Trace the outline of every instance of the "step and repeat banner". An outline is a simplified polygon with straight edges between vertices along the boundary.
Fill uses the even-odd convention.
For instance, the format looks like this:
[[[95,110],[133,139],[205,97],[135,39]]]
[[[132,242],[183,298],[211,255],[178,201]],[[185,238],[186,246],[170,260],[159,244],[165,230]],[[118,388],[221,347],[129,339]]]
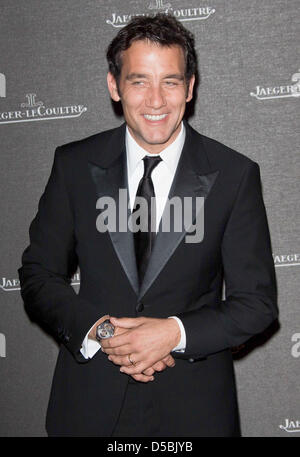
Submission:
[[[193,111],[189,121],[198,131],[223,143],[256,161],[260,165],[264,197],[269,221],[279,294],[280,320],[234,356],[242,432],[243,436],[300,437],[300,391],[299,387],[300,341],[299,286],[300,281],[299,216],[299,186],[300,164],[298,148],[299,138],[300,64],[298,46],[299,0],[293,0],[151,0],[0,0],[0,117],[1,185],[0,361],[0,436],[45,436],[45,416],[58,349],[56,342],[28,319],[23,307],[17,270],[21,265],[21,254],[29,242],[28,229],[49,176],[56,146],[120,125],[124,119],[113,109],[106,85],[107,66],[105,56],[107,46],[116,33],[134,16],[164,11],[174,14],[195,36],[201,78]],[[80,271],[73,277],[73,286],[78,293],[80,285]]]

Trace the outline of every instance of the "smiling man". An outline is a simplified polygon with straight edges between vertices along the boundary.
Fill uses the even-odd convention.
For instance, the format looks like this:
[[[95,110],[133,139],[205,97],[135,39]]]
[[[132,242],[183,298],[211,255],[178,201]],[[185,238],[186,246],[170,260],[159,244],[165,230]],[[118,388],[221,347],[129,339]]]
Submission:
[[[269,326],[277,316],[275,275],[267,220],[262,195],[258,164],[214,140],[197,133],[183,118],[187,104],[192,98],[197,69],[193,36],[174,18],[163,13],[152,17],[136,17],[116,35],[107,52],[109,68],[107,83],[111,99],[122,104],[125,122],[122,126],[57,148],[51,175],[39,204],[38,212],[30,227],[30,244],[24,252],[20,270],[21,291],[28,314],[52,333],[60,341],[60,351],[55,371],[47,415],[46,429],[50,436],[162,436],[240,436],[237,401],[231,348],[240,345]],[[181,203],[186,197],[204,199],[204,238],[198,243],[188,243],[185,236],[188,229],[175,230],[176,215],[169,231],[163,231],[162,226],[169,200],[174,197]],[[99,200],[106,196],[116,202],[116,215],[128,204],[128,217],[138,214],[139,222],[147,222],[142,230],[137,224],[134,230],[97,230],[96,221],[99,216]],[[79,265],[81,274],[80,293],[76,295],[69,281]],[[117,197],[120,189],[126,189],[128,201],[120,202]],[[144,199],[146,210],[141,210],[139,199]],[[192,209],[192,222],[199,214]],[[222,300],[223,279],[226,292]]]

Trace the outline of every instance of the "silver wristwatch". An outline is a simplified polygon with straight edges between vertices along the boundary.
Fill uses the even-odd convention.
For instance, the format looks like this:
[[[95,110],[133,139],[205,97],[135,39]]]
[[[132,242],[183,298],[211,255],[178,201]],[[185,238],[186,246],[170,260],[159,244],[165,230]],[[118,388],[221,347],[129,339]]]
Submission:
[[[112,337],[114,334],[114,327],[111,323],[109,319],[107,319],[97,326],[96,331],[96,339],[99,341],[101,341],[101,339],[104,339]]]

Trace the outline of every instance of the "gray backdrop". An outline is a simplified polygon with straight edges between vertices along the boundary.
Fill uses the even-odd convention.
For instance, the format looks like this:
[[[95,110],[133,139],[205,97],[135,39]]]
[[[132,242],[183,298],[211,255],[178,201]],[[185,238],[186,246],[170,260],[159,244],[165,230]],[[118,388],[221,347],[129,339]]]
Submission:
[[[299,0],[154,0],[0,0],[0,74],[1,199],[0,346],[0,436],[45,436],[45,414],[58,348],[55,342],[27,318],[20,295],[17,271],[22,253],[28,242],[28,229],[51,169],[55,147],[121,124],[122,120],[113,113],[105,82],[106,72],[105,49],[120,27],[125,25],[130,15],[145,14],[168,9],[195,34],[202,79],[191,124],[202,133],[224,143],[258,162],[261,169],[265,202],[268,215],[279,290],[280,322],[236,356],[235,366],[243,436],[300,436],[299,376],[300,346],[300,320],[298,308],[300,259],[299,240],[299,154],[297,150],[297,110],[300,100],[300,65],[297,55],[299,13]],[[80,279],[78,274],[74,279],[74,287],[78,290]]]

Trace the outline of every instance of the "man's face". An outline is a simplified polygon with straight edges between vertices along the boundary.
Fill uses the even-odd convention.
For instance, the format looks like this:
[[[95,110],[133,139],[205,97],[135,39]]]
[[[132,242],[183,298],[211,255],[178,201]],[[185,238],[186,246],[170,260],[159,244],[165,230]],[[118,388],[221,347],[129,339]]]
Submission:
[[[147,41],[135,41],[122,55],[122,67],[119,84],[119,93],[114,77],[109,73],[107,78],[109,91],[113,100],[117,101],[121,100],[125,119],[130,132],[140,146],[151,153],[158,153],[174,141],[180,130],[180,124],[185,111],[186,102],[191,101],[194,82],[194,75],[187,86],[185,76],[185,61],[183,51],[179,46],[163,46]]]

